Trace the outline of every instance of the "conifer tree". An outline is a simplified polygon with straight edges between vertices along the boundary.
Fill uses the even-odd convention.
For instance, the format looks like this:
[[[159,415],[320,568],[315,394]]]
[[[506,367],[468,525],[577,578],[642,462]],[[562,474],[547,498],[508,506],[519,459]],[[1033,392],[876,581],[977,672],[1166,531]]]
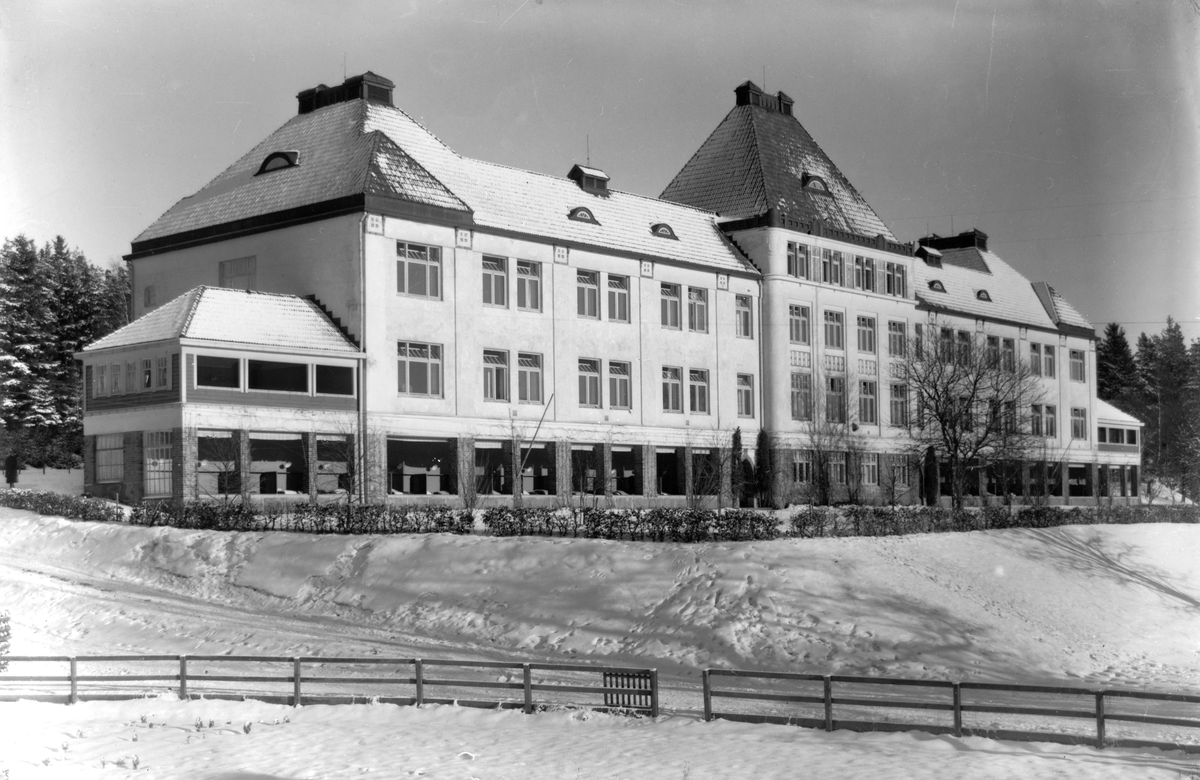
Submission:
[[[1144,399],[1144,389],[1136,360],[1129,346],[1124,329],[1116,323],[1109,323],[1097,348],[1098,398],[1109,401],[1122,410],[1136,415]]]

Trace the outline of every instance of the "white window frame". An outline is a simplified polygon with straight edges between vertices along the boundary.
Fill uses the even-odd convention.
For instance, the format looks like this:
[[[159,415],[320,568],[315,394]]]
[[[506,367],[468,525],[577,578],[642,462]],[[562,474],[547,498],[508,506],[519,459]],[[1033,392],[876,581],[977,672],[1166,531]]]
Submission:
[[[891,383],[890,389],[889,424],[894,427],[907,427],[909,415],[909,396],[907,384]]]
[[[747,295],[735,295],[735,304],[736,336],[740,338],[754,339],[753,316],[753,304],[751,296]]]
[[[398,343],[397,394],[402,395],[436,398],[442,397],[443,359],[442,344],[403,341]],[[413,363],[426,365],[426,383],[428,392],[417,392],[412,389],[412,367]],[[423,348],[425,355],[419,354]]]
[[[874,354],[876,350],[876,341],[875,334],[876,318],[859,315],[857,318],[857,333],[858,351],[862,353]]]
[[[754,418],[754,386],[753,375],[747,374],[737,374],[736,381],[738,417]]]
[[[218,268],[218,282],[220,287],[225,288],[243,290],[256,290],[256,256],[244,257],[221,261]]]
[[[689,412],[696,414],[709,414],[710,410],[709,397],[709,372],[705,369],[689,369],[688,373],[689,405]]]
[[[508,288],[508,263],[507,258],[495,256],[484,255],[482,259],[482,303],[487,306],[499,308],[508,308],[507,294]]]
[[[584,408],[602,408],[601,382],[601,360],[592,358],[579,358],[578,363],[579,407]]]
[[[144,477],[144,495],[151,498],[168,497],[173,494],[173,439],[171,431],[147,431],[143,433]]]
[[[840,350],[844,349],[844,313],[826,308],[823,312],[824,332],[824,347]]]
[[[860,484],[874,486],[879,485],[879,464],[878,453],[860,453],[859,459],[859,468]]]
[[[681,288],[679,284],[661,283],[660,288],[661,310],[661,327],[666,329],[681,330]]]
[[[889,356],[894,357],[905,357],[907,353],[907,324],[902,321],[893,321],[888,321]]]
[[[155,371],[155,389],[169,389],[170,383],[169,356],[159,356],[156,358]]]
[[[663,411],[670,413],[682,413],[682,368],[673,366],[662,366],[662,391]]]
[[[118,483],[123,480],[124,450],[124,434],[103,434],[97,435],[95,440],[96,462],[96,483]]]
[[[543,365],[541,354],[533,353],[518,353],[517,357],[518,403],[541,404],[543,399],[542,388]]]
[[[704,288],[688,287],[688,323],[689,331],[699,333],[708,333],[708,299],[707,292]]]
[[[1087,420],[1087,410],[1083,408],[1071,408],[1071,438],[1073,439],[1086,441],[1088,439]]]
[[[793,343],[808,345],[811,341],[811,311],[809,306],[798,304],[789,304],[789,340]]]
[[[517,309],[523,311],[541,312],[542,308],[541,283],[541,264],[533,261],[518,260],[516,264],[517,278]]]
[[[630,277],[609,274],[607,279],[608,299],[608,317],[610,321],[630,323]]]
[[[622,361],[609,361],[608,365],[609,377],[609,403],[611,409],[631,409],[631,363]]]
[[[600,275],[599,271],[591,271],[579,269],[576,271],[577,283],[577,317],[588,319],[600,319],[599,287]]]
[[[810,279],[810,259],[811,255],[809,246],[804,244],[788,242],[787,247],[787,259],[788,265],[787,274],[795,278]]]
[[[812,381],[812,374],[805,372],[792,372],[790,379],[790,397],[791,419],[797,421],[811,421],[813,414]]]
[[[441,300],[441,271],[442,267],[440,247],[397,241],[396,282],[397,294],[413,297],[434,300]],[[421,292],[412,292],[411,266],[419,266],[424,269],[425,281],[425,290]]]
[[[859,420],[860,424],[873,425],[878,424],[878,386],[877,382],[870,380],[859,380]]]
[[[508,403],[510,399],[508,350],[484,349],[483,354],[483,398],[485,402]]]
[[[1068,350],[1070,366],[1070,377],[1071,381],[1076,382],[1086,383],[1087,379],[1085,353],[1081,350]]]

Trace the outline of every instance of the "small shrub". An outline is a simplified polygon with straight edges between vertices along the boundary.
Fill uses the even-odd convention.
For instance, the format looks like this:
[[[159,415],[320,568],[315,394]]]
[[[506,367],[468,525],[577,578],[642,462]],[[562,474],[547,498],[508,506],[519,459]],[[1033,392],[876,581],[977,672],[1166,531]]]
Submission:
[[[57,516],[94,522],[119,522],[124,520],[123,510],[107,501],[86,497],[65,495],[46,491],[5,490],[0,492],[0,505],[35,512],[39,514]]]

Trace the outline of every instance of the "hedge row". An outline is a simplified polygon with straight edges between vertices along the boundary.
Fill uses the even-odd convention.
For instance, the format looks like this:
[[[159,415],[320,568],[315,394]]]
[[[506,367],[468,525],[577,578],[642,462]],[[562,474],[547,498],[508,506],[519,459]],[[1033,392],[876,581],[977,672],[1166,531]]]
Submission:
[[[96,522],[120,522],[124,520],[123,511],[113,504],[97,499],[67,495],[44,491],[14,490],[0,490],[0,505],[12,508],[32,511],[45,515],[51,515]]]
[[[531,535],[683,542],[764,540],[779,537],[779,522],[774,515],[744,510],[729,510],[722,512],[701,509],[659,508],[642,510],[589,508],[581,509],[558,509],[494,507],[483,512],[482,522],[490,534],[497,536]]]
[[[990,506],[977,509],[954,510],[938,507],[885,507],[851,506],[835,508],[819,506],[802,507],[789,518],[790,535],[803,538],[865,536],[888,536],[921,533],[957,532],[1009,528],[1044,528],[1068,525],[1149,523],[1153,522],[1200,523],[1200,506],[1100,506],[1082,507],[1028,506],[1024,507]]]
[[[238,502],[179,502],[145,502],[134,508],[129,519],[132,524],[148,526],[167,526],[187,529],[229,531],[284,531],[319,534],[372,534],[437,533],[470,534],[473,528],[473,515],[465,510],[440,507],[407,507],[386,505],[310,504],[251,505]]]

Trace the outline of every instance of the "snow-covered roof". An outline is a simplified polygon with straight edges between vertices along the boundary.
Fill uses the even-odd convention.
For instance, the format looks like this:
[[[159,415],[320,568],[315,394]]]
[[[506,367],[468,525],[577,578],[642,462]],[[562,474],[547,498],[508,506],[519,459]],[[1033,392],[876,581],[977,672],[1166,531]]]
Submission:
[[[1137,418],[1121,410],[1109,403],[1100,399],[1096,399],[1095,415],[1098,422],[1114,423],[1132,426],[1144,427],[1144,424]]]
[[[291,295],[201,286],[193,289],[153,310],[138,319],[84,348],[82,354],[118,347],[127,347],[173,339],[185,339],[290,349],[358,353],[358,348],[309,300]]]

